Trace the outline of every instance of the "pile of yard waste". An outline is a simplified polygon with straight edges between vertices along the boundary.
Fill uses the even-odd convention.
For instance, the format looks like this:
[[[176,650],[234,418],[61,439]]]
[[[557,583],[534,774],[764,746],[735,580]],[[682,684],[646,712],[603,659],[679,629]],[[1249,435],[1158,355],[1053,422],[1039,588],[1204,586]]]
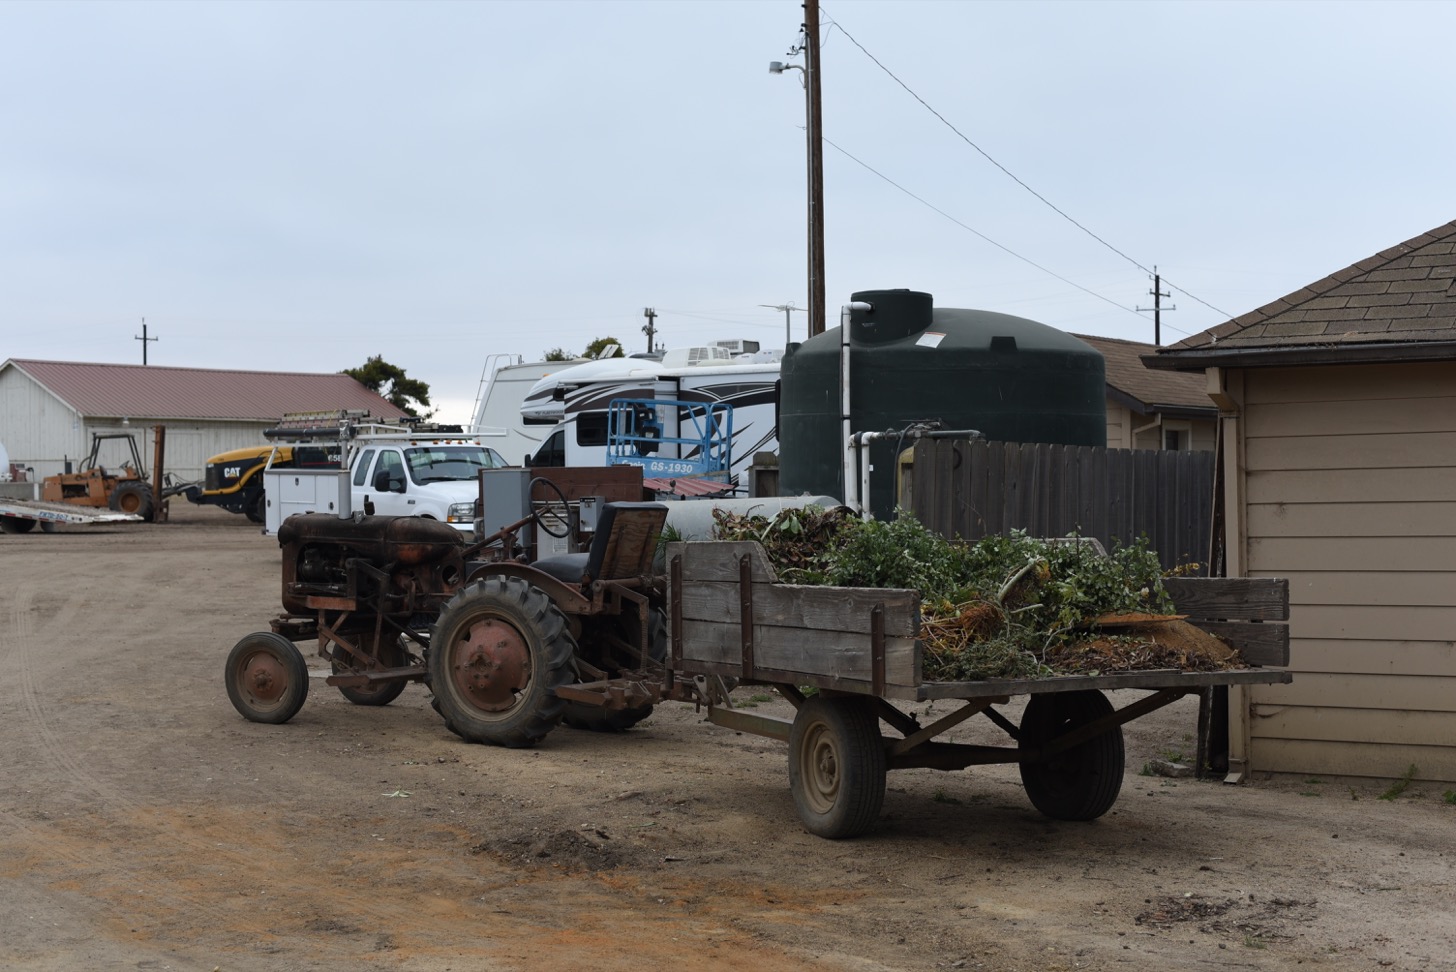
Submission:
[[[1116,673],[1162,669],[1212,671],[1241,667],[1237,654],[1223,642],[1174,615],[1157,556],[1140,542],[1105,553],[1097,543],[1082,538],[1038,539],[1018,532],[967,542],[946,540],[903,511],[892,521],[861,521],[846,509],[785,509],[772,517],[715,511],[715,537],[722,540],[756,540],[762,544],[782,583],[912,589],[921,593],[922,676],[929,681],[952,681]]]

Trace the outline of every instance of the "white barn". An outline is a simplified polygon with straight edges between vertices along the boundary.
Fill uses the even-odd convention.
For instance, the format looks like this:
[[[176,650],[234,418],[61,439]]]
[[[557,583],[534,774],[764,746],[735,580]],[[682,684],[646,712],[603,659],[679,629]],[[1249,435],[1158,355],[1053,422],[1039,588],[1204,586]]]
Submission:
[[[153,461],[152,426],[166,427],[165,470],[184,480],[200,480],[207,458],[227,450],[264,444],[263,432],[287,412],[364,409],[377,418],[397,419],[405,413],[348,375],[263,372],[9,359],[0,364],[0,442],[8,453],[11,467],[26,471],[28,479],[38,479],[64,471],[68,461],[74,468],[90,451],[93,433],[132,433],[149,472]],[[104,442],[101,464],[119,466],[130,454],[124,442]]]

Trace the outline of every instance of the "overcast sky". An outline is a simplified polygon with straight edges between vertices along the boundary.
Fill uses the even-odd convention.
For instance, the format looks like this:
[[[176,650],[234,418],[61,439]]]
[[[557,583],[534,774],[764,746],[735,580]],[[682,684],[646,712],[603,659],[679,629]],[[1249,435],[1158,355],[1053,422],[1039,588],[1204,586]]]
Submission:
[[[786,315],[758,304],[806,304],[804,100],[798,74],[767,72],[796,43],[803,14],[797,0],[414,3],[36,3],[0,2],[0,356],[140,364],[145,317],[152,365],[334,372],[378,354],[429,384],[444,419],[466,419],[490,355],[577,351],[604,334],[645,350],[643,307],[653,306],[668,347],[739,336],[782,347]],[[1456,3],[936,3],[824,0],[823,74],[827,270],[831,324],[852,290],[905,287],[932,292],[938,305],[1003,311],[1074,332],[1152,341],[1150,267],[1174,285],[1163,342],[1205,329],[1456,217],[1452,104]],[[1016,182],[1007,171],[1108,244],[1093,239]]]

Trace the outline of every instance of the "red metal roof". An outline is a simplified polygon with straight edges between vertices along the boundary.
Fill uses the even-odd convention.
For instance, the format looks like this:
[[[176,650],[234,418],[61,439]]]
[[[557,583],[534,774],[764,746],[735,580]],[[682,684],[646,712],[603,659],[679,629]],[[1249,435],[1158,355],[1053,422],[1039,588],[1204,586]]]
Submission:
[[[406,414],[347,375],[244,371],[9,359],[0,368],[15,367],[83,415],[147,419],[277,420],[284,412],[365,409],[374,417],[397,418]]]

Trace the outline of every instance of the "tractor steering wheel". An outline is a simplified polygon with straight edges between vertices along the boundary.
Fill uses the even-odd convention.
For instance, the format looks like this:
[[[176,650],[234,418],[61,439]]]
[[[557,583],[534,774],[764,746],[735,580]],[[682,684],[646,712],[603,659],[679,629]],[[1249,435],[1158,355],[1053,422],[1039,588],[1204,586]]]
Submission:
[[[569,510],[569,503],[559,486],[547,478],[538,476],[531,479],[528,485],[528,495],[537,483],[541,483],[555,493],[562,507]],[[544,510],[536,510],[533,505],[532,514],[534,522],[548,535],[557,538],[565,538],[570,531],[569,519],[563,526],[562,530],[559,534],[548,527],[543,516]]]

